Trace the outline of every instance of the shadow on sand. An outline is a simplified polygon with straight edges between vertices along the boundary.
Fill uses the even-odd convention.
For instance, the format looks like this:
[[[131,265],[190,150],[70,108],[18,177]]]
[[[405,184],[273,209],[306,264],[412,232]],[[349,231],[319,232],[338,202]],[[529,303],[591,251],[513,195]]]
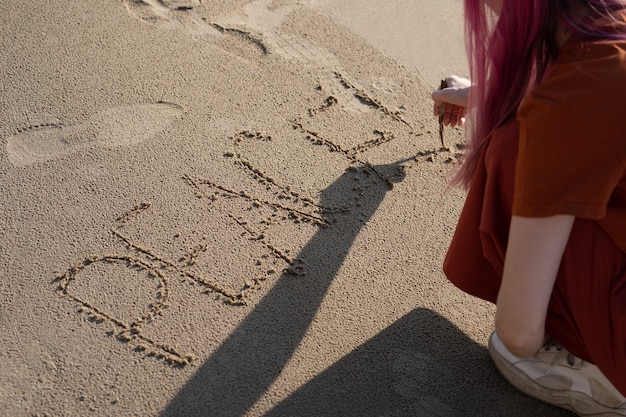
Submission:
[[[469,338],[445,318],[434,311],[423,308],[416,308],[313,379],[267,413],[263,417],[320,416],[365,417],[472,417],[516,417],[539,416],[564,417],[573,415],[566,411],[536,401],[517,392],[498,374],[491,362],[485,348]]]
[[[484,348],[468,338],[446,319],[429,310],[418,308],[401,319],[315,378],[270,411],[268,417],[321,416],[484,416],[567,415],[518,394],[508,387],[492,367]],[[333,215],[334,221],[330,227],[320,229],[297,256],[304,263],[306,275],[297,277],[284,273],[259,304],[199,369],[162,413],[161,417],[238,417],[243,415],[267,390],[277,378],[306,333],[329,287],[349,252],[354,240],[364,225],[376,211],[391,186],[371,172],[391,172],[395,182],[404,179],[404,168],[398,163],[353,171],[347,171],[321,193],[320,205],[326,207],[336,206],[346,201],[346,193],[354,189],[354,175],[367,179],[368,186],[359,191],[360,204],[344,215]]]

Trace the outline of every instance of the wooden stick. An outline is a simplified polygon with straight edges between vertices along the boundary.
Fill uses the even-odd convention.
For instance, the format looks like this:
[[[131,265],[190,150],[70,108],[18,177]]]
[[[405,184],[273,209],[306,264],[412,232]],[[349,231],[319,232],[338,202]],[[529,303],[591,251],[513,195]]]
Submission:
[[[443,102],[439,108],[439,134],[441,142],[442,147],[444,150],[448,150],[447,146],[445,145],[444,134],[444,126],[443,122],[445,109],[445,103],[444,104]],[[440,85],[439,90],[441,90],[448,87],[445,79],[442,79]]]

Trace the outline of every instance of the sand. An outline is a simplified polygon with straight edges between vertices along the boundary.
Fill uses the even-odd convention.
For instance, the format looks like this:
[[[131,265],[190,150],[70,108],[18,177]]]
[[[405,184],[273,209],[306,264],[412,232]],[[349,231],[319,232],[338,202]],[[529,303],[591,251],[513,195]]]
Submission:
[[[0,411],[1,416],[556,416],[568,414],[521,395],[506,384],[491,365],[485,346],[493,325],[493,307],[456,290],[442,275],[441,264],[464,198],[462,190],[444,191],[464,141],[461,129],[446,129],[447,150],[442,149],[429,95],[447,73],[464,74],[461,1],[398,1],[388,6],[372,0],[333,1],[327,0],[96,0],[29,2],[6,0],[0,3],[0,202]]]

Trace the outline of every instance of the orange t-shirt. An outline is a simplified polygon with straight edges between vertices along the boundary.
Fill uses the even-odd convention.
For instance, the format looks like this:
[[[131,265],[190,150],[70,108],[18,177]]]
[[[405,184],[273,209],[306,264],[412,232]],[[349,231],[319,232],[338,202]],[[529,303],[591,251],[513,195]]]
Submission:
[[[558,57],[539,86],[535,87],[524,100],[518,112],[520,127],[519,151],[516,168],[513,214],[524,217],[546,217],[561,213],[596,220],[626,254],[626,42],[584,42],[571,40],[562,47]]]

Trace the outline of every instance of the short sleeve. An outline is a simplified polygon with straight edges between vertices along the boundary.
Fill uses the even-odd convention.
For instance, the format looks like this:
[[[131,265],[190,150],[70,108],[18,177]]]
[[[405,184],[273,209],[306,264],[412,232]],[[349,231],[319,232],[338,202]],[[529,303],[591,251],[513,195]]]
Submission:
[[[549,94],[554,88],[543,93],[541,89],[529,95],[522,105],[518,114],[520,125],[520,138],[519,151],[516,167],[515,190],[513,214],[525,217],[546,217],[559,214],[567,214],[590,219],[602,219],[606,213],[606,208],[613,192],[623,175],[623,166],[616,154],[602,139],[589,124],[589,116],[582,118],[572,110],[563,99],[585,100],[585,93],[575,96],[570,92],[563,94]],[[599,113],[602,109],[589,109]]]

